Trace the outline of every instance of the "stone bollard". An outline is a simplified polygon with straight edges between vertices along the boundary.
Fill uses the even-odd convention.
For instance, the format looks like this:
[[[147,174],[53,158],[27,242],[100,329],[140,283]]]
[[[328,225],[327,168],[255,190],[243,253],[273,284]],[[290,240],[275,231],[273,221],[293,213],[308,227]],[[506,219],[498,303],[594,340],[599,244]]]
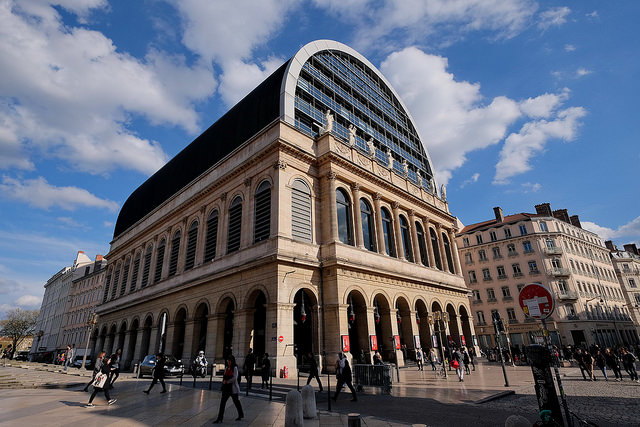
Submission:
[[[317,417],[317,413],[315,391],[312,385],[304,385],[301,390],[303,409],[303,415],[305,419],[313,419]]]
[[[302,395],[296,390],[292,390],[287,393],[286,399],[285,422],[285,427],[303,427],[303,408]]]
[[[528,419],[519,415],[510,415],[505,421],[505,427],[528,427],[532,424],[531,423]]]
[[[361,427],[361,421],[360,414],[356,413],[349,413],[348,416],[348,427]]]

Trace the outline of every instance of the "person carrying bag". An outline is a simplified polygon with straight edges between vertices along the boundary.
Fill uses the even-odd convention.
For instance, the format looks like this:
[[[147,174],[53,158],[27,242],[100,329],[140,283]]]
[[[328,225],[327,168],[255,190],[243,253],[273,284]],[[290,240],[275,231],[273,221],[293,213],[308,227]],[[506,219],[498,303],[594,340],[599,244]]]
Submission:
[[[104,358],[107,360],[103,360],[99,373],[95,377],[92,384],[94,386],[94,390],[92,394],[86,407],[91,408],[95,406],[92,402],[97,394],[102,391],[103,391],[109,406],[116,402],[117,399],[112,399],[109,394],[109,385],[107,384],[107,380],[111,371],[112,367],[112,360],[115,360],[115,355],[113,355],[109,358]]]

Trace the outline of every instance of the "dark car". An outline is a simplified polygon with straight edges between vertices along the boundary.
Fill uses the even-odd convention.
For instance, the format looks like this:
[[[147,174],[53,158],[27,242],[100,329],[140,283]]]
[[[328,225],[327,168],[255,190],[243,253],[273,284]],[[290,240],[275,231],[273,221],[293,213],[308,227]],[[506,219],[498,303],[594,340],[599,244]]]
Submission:
[[[165,355],[166,360],[164,370],[165,376],[181,376],[184,372],[184,366],[180,360],[171,355]],[[153,376],[153,372],[155,368],[157,359],[157,355],[147,355],[144,359],[139,368],[138,374],[139,378],[145,375]]]
[[[29,357],[29,351],[19,351],[15,354],[14,355],[14,360],[19,361],[28,361]]]

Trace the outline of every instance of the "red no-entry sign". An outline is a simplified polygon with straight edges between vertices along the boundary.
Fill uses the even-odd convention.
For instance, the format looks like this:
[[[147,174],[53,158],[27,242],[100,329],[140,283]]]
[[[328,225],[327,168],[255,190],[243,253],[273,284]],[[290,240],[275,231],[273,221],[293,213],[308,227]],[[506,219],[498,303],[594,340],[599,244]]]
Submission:
[[[540,284],[532,283],[522,288],[519,295],[519,303],[524,313],[529,317],[540,320],[548,318],[552,314],[555,305],[553,297],[550,291],[544,286]]]
[[[283,336],[279,336],[278,340],[281,344],[284,340],[284,337]]]

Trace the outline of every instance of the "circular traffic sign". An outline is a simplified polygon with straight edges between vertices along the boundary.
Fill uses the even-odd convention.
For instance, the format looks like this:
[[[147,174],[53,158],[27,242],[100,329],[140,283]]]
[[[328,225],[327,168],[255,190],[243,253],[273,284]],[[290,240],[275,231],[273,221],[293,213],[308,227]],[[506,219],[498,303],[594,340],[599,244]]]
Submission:
[[[522,288],[519,294],[519,303],[526,316],[540,320],[548,318],[553,313],[555,306],[553,297],[550,291],[543,285],[535,283],[531,283]]]
[[[279,336],[278,340],[281,344],[283,342],[284,338],[283,336]]]

